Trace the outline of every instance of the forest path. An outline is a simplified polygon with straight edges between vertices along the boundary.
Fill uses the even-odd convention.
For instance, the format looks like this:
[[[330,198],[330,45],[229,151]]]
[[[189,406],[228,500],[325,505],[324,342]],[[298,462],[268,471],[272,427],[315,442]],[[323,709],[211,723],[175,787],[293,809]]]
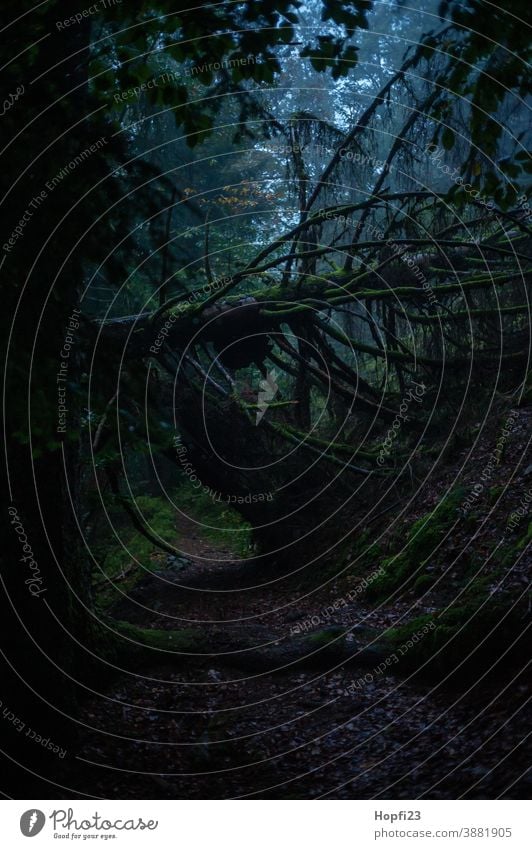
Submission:
[[[230,546],[221,544],[218,540],[213,541],[206,535],[202,522],[180,511],[176,517],[176,527],[181,555],[185,560],[189,560],[194,567],[195,577],[203,572],[212,572],[214,568],[230,567],[241,559],[238,556]]]
[[[432,692],[429,685],[397,675],[393,660],[382,671],[376,670],[383,654],[371,655],[371,637],[400,620],[425,612],[413,602],[372,609],[353,597],[334,609],[339,590],[333,585],[305,597],[292,580],[265,581],[264,567],[249,566],[203,536],[192,521],[179,519],[179,532],[188,554],[186,563],[151,574],[112,613],[140,627],[164,630],[196,629],[206,636],[206,653],[183,658],[178,665],[155,652],[152,665],[120,676],[102,698],[94,698],[85,707],[83,721],[105,734],[89,733],[79,756],[93,766],[95,795],[110,798],[418,798],[492,797],[504,792],[521,765],[526,769],[526,752],[518,747],[508,768],[503,756],[523,738],[520,715],[510,715],[503,691],[480,719],[487,695]],[[320,652],[321,662],[295,663],[288,647],[322,629],[331,631],[353,629],[341,643],[354,658],[346,663],[331,646]],[[525,700],[526,685],[517,681],[520,696]],[[531,790],[509,789],[509,798]],[[261,655],[273,662],[261,666]],[[252,578],[262,575],[262,586]],[[295,627],[304,634],[294,638]]]

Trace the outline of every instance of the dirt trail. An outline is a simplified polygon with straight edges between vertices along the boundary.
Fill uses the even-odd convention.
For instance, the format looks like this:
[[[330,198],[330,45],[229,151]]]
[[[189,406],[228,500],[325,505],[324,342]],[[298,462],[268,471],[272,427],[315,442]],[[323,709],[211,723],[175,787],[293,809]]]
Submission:
[[[335,648],[320,652],[320,664],[291,661],[290,649],[296,624],[310,635],[321,612],[339,594],[333,585],[304,599],[294,583],[280,578],[264,586],[254,586],[257,577],[266,573],[238,560],[203,537],[192,521],[179,519],[179,530],[188,559],[143,579],[129,597],[115,606],[113,615],[143,628],[169,629],[196,628],[207,636],[208,653],[181,662],[158,662],[155,652],[153,665],[119,677],[102,697],[93,698],[84,706],[83,723],[104,733],[88,732],[79,757],[93,766],[89,793],[104,798],[397,798],[518,797],[531,792],[525,779],[511,786],[526,769],[526,753],[522,747],[522,710],[530,690],[521,680],[512,684],[512,708],[508,708],[504,694],[432,692],[428,683],[395,676],[393,663],[380,675],[371,663],[368,625],[381,631],[403,617],[411,618],[423,611],[410,602],[371,611],[354,598],[318,627],[341,631],[352,629],[341,645],[354,660],[339,663]],[[261,652],[277,662],[263,668],[256,662]],[[250,670],[241,658],[251,655]],[[504,757],[516,745],[510,761]]]

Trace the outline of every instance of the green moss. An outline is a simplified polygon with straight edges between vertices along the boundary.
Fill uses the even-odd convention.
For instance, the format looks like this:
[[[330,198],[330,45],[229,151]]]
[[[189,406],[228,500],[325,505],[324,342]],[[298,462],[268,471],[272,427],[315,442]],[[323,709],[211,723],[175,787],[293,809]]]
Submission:
[[[425,614],[414,619],[403,625],[398,626],[394,628],[390,628],[381,636],[387,644],[390,650],[394,650],[409,639],[412,635],[433,622],[436,615]]]
[[[494,505],[498,500],[504,491],[504,487],[500,486],[494,486],[490,488],[489,493],[488,500],[490,505]]]
[[[443,498],[432,512],[422,517],[413,524],[407,536],[406,544],[400,552],[383,560],[381,564],[383,571],[368,587],[365,594],[367,599],[378,599],[397,592],[411,589],[415,586],[416,580],[423,576],[427,585],[424,568],[431,557],[435,555],[437,548],[458,518],[457,509],[463,499],[465,491],[463,488],[458,488]]]
[[[349,539],[341,546],[340,553],[340,562],[348,564],[347,574],[353,576],[366,578],[376,571],[382,558],[383,554],[381,546],[373,541],[373,533],[369,527],[366,530],[359,532],[355,540]],[[335,563],[335,572],[337,572],[337,566]],[[360,596],[364,593],[361,591]]]
[[[102,579],[104,575],[112,581],[119,580],[121,590],[128,592],[145,573],[161,567],[161,557],[158,561],[154,555],[165,556],[160,549],[133,527],[130,520],[116,502],[110,499],[106,505],[108,515],[107,532],[99,537],[92,550],[100,568],[94,572],[96,602],[103,610],[115,600],[116,594],[112,584]],[[168,545],[178,546],[178,535],[175,525],[176,512],[169,500],[148,496],[137,496],[134,502],[139,516],[151,534]]]
[[[185,629],[179,631],[148,629],[139,628],[126,622],[113,620],[109,624],[111,629],[105,656],[114,663],[124,664],[128,666],[132,665],[137,668],[138,664],[160,662],[185,662],[188,655],[206,651],[207,647],[207,642],[201,630]]]
[[[532,521],[525,527],[518,526],[514,532],[516,536],[508,535],[505,541],[496,554],[495,558],[503,568],[507,569],[512,567],[519,559],[522,555],[522,552],[529,546],[532,539]],[[525,526],[525,517],[521,521],[522,525]],[[510,513],[507,521],[509,521],[512,514]]]
[[[195,489],[186,479],[175,493],[175,502],[184,513],[198,520],[201,524],[201,535],[220,547],[234,552],[236,556],[244,557],[248,556],[252,541],[252,528],[242,517],[239,512],[226,502],[213,499],[201,489]]]
[[[519,407],[527,406],[532,404],[532,370],[528,372],[523,385],[522,393],[519,399]]]
[[[447,685],[471,681],[471,675],[476,680],[485,673],[499,674],[524,657],[526,637],[526,629],[523,624],[526,602],[515,604],[515,599],[507,595],[489,596],[484,580],[474,583],[469,592],[455,605],[437,613],[420,617],[403,626],[388,631],[385,637],[391,651],[400,651],[412,636],[433,622],[436,626],[425,632],[423,637],[399,655],[399,667],[406,672],[418,672],[438,680],[448,677]]]
[[[418,577],[415,581],[413,587],[413,591],[416,596],[421,596],[429,590],[433,585],[435,581],[435,577],[427,574],[423,574]]]
[[[171,500],[160,497],[142,496],[135,497],[134,504],[141,519],[150,533],[167,545],[175,547],[178,556],[180,539],[176,526],[176,510],[172,503],[201,523],[201,533],[215,544],[242,557],[248,554],[251,543],[251,529],[236,510],[230,508],[226,503],[214,501],[206,494],[195,490],[187,480],[172,496]],[[100,610],[105,611],[116,599],[116,592],[111,582],[118,582],[122,592],[128,593],[145,575],[166,565],[166,553],[135,529],[121,507],[112,499],[108,499],[106,506],[109,518],[106,533],[100,534],[92,549],[100,568],[94,571],[94,590],[95,600]]]

